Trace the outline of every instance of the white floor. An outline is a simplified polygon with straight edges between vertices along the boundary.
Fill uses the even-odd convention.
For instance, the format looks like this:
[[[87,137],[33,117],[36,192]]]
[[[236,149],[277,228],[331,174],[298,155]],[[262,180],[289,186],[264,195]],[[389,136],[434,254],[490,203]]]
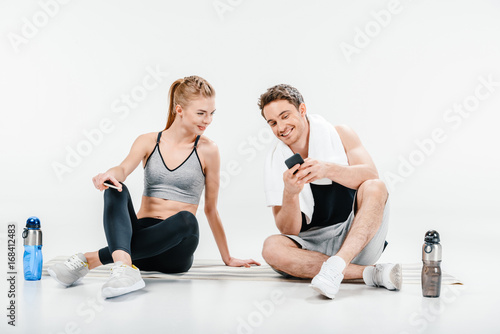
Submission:
[[[291,283],[252,281],[204,280],[189,281],[183,280],[165,282],[157,279],[148,279],[146,289],[110,300],[103,300],[100,296],[100,288],[105,278],[86,278],[81,284],[67,289],[60,286],[49,277],[43,277],[41,281],[33,282],[19,281],[17,326],[14,330],[2,324],[2,333],[140,333],[155,331],[166,333],[403,333],[500,333],[498,311],[500,304],[498,300],[499,289],[497,284],[469,284],[462,286],[443,286],[441,298],[437,299],[422,298],[420,285],[405,284],[400,292],[392,292],[379,288],[372,288],[358,284],[344,284],[335,300],[328,300],[319,296],[305,283]]]
[[[422,298],[419,284],[404,284],[401,291],[393,292],[360,284],[343,284],[335,300],[327,300],[317,295],[306,283],[214,280],[191,280],[163,281],[156,279],[146,279],[146,289],[110,300],[100,298],[100,288],[106,279],[86,277],[79,285],[65,289],[47,276],[36,282],[26,282],[19,273],[17,288],[17,328],[8,327],[5,307],[1,318],[0,333],[149,333],[153,331],[164,333],[219,333],[224,334],[245,333],[500,333],[500,288],[498,282],[500,275],[497,258],[500,253],[498,241],[498,224],[492,219],[481,219],[481,229],[467,228],[475,221],[462,218],[455,229],[438,228],[441,232],[443,248],[443,269],[464,282],[463,286],[443,285],[440,299]],[[414,262],[419,260],[422,234],[426,227],[422,225],[429,213],[407,215],[404,220],[395,214],[395,221],[405,221],[405,226],[394,224],[388,239],[390,243],[379,262]],[[5,280],[2,279],[3,306],[7,303]]]

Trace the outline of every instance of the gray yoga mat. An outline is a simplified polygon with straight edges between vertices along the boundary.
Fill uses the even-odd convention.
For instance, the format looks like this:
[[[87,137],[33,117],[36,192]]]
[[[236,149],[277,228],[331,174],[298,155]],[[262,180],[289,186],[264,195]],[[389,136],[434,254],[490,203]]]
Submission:
[[[151,271],[141,271],[142,278],[163,279],[169,280],[190,279],[231,280],[248,280],[267,281],[300,282],[309,283],[310,280],[304,279],[295,279],[285,278],[275,272],[269,265],[253,266],[251,268],[233,267],[225,266],[220,260],[195,260],[191,269],[187,273],[169,274]],[[420,279],[422,264],[417,263],[413,264],[402,264],[403,284],[420,284]],[[94,269],[90,271],[87,277],[109,277],[112,264],[108,264]],[[70,256],[59,256],[43,264],[43,275],[48,276],[47,268],[52,265],[59,262],[63,262]],[[443,271],[442,284],[464,284],[453,276]],[[362,280],[348,280],[347,283],[363,283]]]

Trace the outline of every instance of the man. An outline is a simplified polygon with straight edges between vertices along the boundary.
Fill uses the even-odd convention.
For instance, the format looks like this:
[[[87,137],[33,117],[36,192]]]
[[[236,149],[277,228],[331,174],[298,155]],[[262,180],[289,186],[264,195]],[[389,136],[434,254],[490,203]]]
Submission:
[[[266,205],[271,206],[277,227],[282,234],[270,236],[264,243],[263,257],[276,271],[288,276],[312,278],[311,287],[328,298],[334,298],[343,279],[363,279],[367,285],[384,287],[390,290],[400,290],[402,281],[400,264],[375,264],[386,246],[385,238],[388,230],[388,193],[384,183],[379,179],[377,170],[370,156],[353,130],[346,126],[333,126],[318,115],[307,115],[303,97],[295,87],[282,84],[270,88],[260,96],[259,106],[262,115],[279,141],[267,157],[265,171]],[[287,169],[284,160],[297,152],[303,157],[304,162]]]

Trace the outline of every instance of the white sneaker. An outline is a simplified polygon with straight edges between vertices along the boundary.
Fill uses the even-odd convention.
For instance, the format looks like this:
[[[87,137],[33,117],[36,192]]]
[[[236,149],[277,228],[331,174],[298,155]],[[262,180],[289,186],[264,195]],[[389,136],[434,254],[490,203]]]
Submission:
[[[314,290],[323,295],[331,299],[333,299],[339,290],[342,281],[344,276],[343,276],[342,272],[346,265],[343,259],[337,256],[334,256],[324,262],[319,273],[313,278],[310,285]]]
[[[363,273],[363,278],[366,284],[371,286],[380,287],[384,287],[390,290],[400,290],[402,285],[402,269],[400,264],[384,263],[386,264],[377,264],[373,267],[366,267]]]
[[[122,263],[121,261],[116,262],[111,270],[111,276],[109,280],[103,285],[102,290],[102,296],[105,298],[110,298],[118,296],[141,289],[145,287],[145,283],[141,276],[139,269],[133,265],[131,267]]]
[[[74,255],[69,258],[63,263],[58,263],[48,268],[47,270],[51,277],[61,284],[67,287],[72,285],[76,283],[82,279],[89,271],[87,260],[82,253],[79,253]]]

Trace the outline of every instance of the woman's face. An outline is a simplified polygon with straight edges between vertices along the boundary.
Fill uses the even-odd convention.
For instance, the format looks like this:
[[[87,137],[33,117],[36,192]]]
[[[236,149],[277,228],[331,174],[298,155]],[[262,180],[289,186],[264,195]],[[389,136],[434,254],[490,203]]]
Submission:
[[[189,131],[191,131],[197,135],[202,135],[208,126],[212,121],[213,116],[215,112],[215,100],[212,96],[211,98],[199,97],[199,98],[191,100],[189,104],[183,108],[178,105],[176,106],[177,113],[177,117],[179,117],[183,126]]]

